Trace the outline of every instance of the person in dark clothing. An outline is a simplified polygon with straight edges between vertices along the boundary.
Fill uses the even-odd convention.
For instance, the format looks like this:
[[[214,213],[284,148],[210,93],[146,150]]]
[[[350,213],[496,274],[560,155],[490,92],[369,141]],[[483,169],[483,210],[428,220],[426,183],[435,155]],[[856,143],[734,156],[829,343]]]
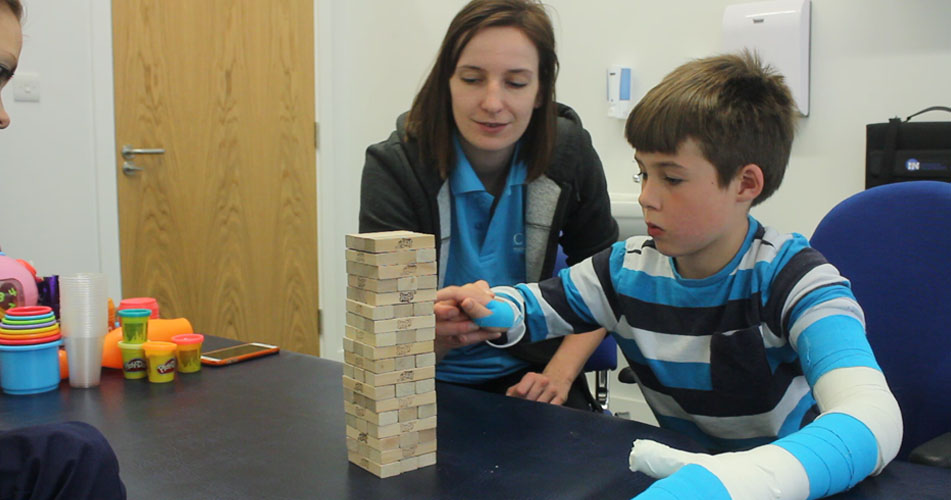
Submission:
[[[560,246],[571,265],[613,244],[618,238],[618,227],[612,216],[602,165],[575,111],[555,101],[554,90],[558,66],[552,24],[542,5],[532,0],[475,0],[466,5],[452,20],[433,68],[408,113],[398,117],[396,129],[386,141],[368,147],[361,186],[360,232],[404,229],[436,235],[439,287],[485,278],[492,286],[550,277]],[[606,335],[603,329],[564,339],[501,351],[484,345],[485,332],[470,331],[436,341],[438,380],[538,401],[600,411],[580,373],[585,362]]]
[[[126,499],[125,488],[119,477],[119,468],[117,458],[106,439],[96,428],[81,422],[65,422],[20,428],[0,433],[0,499]]]

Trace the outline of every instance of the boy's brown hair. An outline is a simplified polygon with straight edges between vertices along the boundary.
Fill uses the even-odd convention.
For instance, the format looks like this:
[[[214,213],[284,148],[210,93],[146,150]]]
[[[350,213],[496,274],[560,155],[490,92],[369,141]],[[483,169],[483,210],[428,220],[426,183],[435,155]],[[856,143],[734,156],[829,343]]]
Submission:
[[[427,164],[432,165],[442,178],[447,178],[456,161],[452,135],[456,129],[451,109],[450,80],[462,51],[477,32],[487,27],[515,27],[524,33],[533,43],[538,53],[539,105],[534,110],[519,151],[520,159],[527,165],[527,180],[532,180],[545,172],[552,156],[556,137],[557,106],[555,100],[555,84],[558,68],[553,27],[544,7],[536,0],[472,0],[457,13],[446,32],[435,63],[414,101],[406,121],[407,137],[416,139],[419,145],[421,159]]]
[[[629,143],[639,151],[673,154],[688,137],[696,141],[705,158],[716,167],[720,188],[727,187],[741,167],[750,164],[757,164],[763,172],[764,182],[762,193],[751,204],[756,205],[774,193],[781,183],[789,158],[798,112],[784,78],[771,67],[763,65],[757,55],[744,51],[738,54],[726,54],[691,61],[675,69],[644,96],[631,112],[626,122],[625,135]]]

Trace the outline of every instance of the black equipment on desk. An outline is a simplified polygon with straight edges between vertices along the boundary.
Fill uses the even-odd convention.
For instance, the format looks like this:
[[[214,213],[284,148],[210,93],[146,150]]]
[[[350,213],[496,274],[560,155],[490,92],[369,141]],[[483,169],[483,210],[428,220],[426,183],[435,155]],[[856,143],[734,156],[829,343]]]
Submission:
[[[933,180],[951,182],[951,121],[935,122],[910,122],[911,118],[929,111],[942,111],[951,112],[951,107],[933,106],[908,116],[904,121],[897,117],[891,119],[886,123],[868,124],[866,128],[866,189],[883,184],[914,180]]]

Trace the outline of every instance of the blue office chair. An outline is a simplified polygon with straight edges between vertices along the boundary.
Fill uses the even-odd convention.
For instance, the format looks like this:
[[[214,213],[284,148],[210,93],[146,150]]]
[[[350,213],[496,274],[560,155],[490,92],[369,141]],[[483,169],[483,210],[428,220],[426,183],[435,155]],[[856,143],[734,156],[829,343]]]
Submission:
[[[617,345],[612,335],[608,334],[588,359],[582,370],[584,373],[595,372],[595,399],[603,411],[607,411],[608,401],[608,372],[617,368]],[[567,267],[565,254],[559,245],[553,274],[557,274],[563,268]]]
[[[868,339],[902,411],[904,422],[904,439],[897,458],[951,468],[948,450],[951,446],[951,353],[951,184],[933,181],[912,181],[879,186],[853,195],[832,209],[820,222],[811,240],[812,245],[851,282],[853,291],[865,314]]]

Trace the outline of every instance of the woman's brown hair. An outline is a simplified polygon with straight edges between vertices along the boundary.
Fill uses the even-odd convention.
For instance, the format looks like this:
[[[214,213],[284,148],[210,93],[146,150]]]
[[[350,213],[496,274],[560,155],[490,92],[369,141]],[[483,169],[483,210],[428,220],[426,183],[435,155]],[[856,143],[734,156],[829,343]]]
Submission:
[[[22,20],[23,8],[22,4],[20,0],[0,0],[2,3],[7,5],[11,10],[17,19]]]
[[[539,55],[539,106],[534,110],[519,151],[519,159],[527,164],[527,180],[532,180],[545,172],[552,156],[555,142],[557,109],[555,98],[555,85],[558,69],[553,28],[549,17],[541,3],[534,0],[471,0],[454,18],[447,31],[432,69],[414,100],[406,122],[406,135],[418,141],[421,160],[435,168],[442,178],[447,178],[456,161],[452,135],[456,128],[452,115],[449,82],[462,51],[477,32],[488,27],[514,27],[520,29],[533,43]]]

